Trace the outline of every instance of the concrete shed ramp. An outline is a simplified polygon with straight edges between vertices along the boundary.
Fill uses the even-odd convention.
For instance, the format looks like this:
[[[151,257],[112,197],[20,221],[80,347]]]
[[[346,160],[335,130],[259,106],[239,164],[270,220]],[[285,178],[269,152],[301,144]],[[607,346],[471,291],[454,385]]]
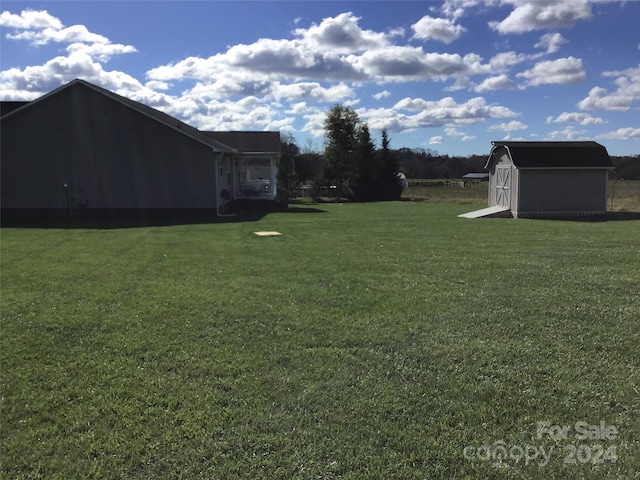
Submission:
[[[477,218],[502,214],[509,211],[509,207],[499,206],[490,207],[474,211],[459,215],[457,217],[466,218]]]

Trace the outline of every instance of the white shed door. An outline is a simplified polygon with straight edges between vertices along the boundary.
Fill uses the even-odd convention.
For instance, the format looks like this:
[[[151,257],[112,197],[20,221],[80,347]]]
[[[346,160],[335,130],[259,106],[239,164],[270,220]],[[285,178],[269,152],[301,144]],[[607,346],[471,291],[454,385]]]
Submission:
[[[498,166],[496,170],[496,189],[495,193],[496,197],[496,205],[510,208],[510,200],[511,178],[511,166]]]

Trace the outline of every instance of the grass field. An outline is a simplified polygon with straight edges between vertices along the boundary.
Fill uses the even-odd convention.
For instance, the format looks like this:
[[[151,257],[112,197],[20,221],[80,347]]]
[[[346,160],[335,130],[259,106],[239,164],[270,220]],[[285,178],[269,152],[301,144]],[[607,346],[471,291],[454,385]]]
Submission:
[[[459,219],[456,215],[487,204],[471,200],[469,204],[428,202],[294,205],[289,212],[272,213],[252,221],[112,229],[4,228],[2,234],[0,478],[264,479],[637,478],[640,473],[640,301],[640,222],[637,215],[619,216],[605,222],[510,219]],[[257,230],[277,230],[282,237],[256,237]],[[557,434],[555,426],[570,426],[566,439]],[[584,428],[592,438],[575,438]]]

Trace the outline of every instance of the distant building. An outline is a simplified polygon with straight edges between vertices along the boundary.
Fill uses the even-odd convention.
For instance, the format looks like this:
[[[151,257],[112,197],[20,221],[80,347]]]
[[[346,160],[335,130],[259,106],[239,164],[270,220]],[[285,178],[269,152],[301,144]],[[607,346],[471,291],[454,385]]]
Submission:
[[[75,80],[31,102],[3,102],[1,122],[1,203],[3,216],[73,215],[77,212],[107,212],[174,211],[183,212],[209,210],[214,211],[235,200],[274,200],[277,194],[276,177],[280,146],[279,132],[203,132],[167,114],[82,80]]]
[[[462,176],[463,184],[465,186],[469,186],[476,183],[484,182],[489,180],[489,173],[468,173]]]
[[[614,167],[605,147],[593,141],[577,142],[526,142],[494,141],[485,168],[489,170],[489,207],[501,207],[505,210],[509,210],[514,217],[561,215],[589,215],[606,213],[607,202],[608,171]]]

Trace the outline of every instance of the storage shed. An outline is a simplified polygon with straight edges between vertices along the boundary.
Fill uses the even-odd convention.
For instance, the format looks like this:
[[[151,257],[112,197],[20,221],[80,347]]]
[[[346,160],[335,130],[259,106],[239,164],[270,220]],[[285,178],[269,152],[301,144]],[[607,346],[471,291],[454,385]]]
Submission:
[[[614,167],[605,147],[593,141],[573,142],[530,142],[494,141],[485,168],[489,170],[489,186],[488,201],[489,207],[503,207],[511,211],[513,217],[527,217],[559,215],[589,215],[606,213],[608,173]]]

